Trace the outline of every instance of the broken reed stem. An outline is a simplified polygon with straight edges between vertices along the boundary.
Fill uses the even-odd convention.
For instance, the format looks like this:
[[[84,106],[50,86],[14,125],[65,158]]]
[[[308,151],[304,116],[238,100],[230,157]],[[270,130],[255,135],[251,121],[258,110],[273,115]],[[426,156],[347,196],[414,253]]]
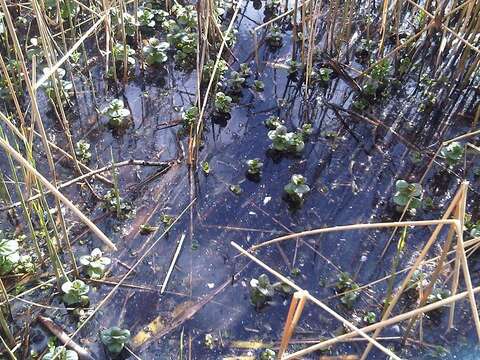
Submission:
[[[382,321],[386,320],[390,315],[403,292],[407,287],[410,280],[413,276],[414,272],[416,271],[428,252],[435,242],[444,224],[442,221],[446,221],[462,196],[463,191],[461,187],[457,192],[438,224],[420,253],[415,260],[414,264],[399,288],[396,294],[383,312]],[[367,346],[360,360],[365,360],[372,348],[371,344],[367,344]],[[450,220],[450,224],[456,227],[457,231],[460,227],[459,221],[455,219],[456,220]],[[374,333],[372,337],[374,339],[380,335],[382,328],[378,328]]]
[[[409,226],[418,226],[441,225],[452,225],[457,224],[458,221],[454,219],[443,219],[441,220],[427,220],[415,221],[395,222],[379,223],[359,224],[345,225],[311,230],[285,235],[253,246],[249,249],[253,251],[263,247],[268,246],[272,244],[300,237],[316,235],[326,233],[354,230],[360,230],[378,228],[404,227]]]
[[[168,166],[172,161],[160,162],[153,162],[141,160],[127,160],[108,165],[98,169],[93,170],[80,176],[74,178],[65,182],[59,183],[57,187],[58,190],[62,189],[97,175],[103,172],[110,171],[113,167],[117,168],[127,166],[133,166],[137,165],[148,166]],[[6,211],[21,205],[21,202],[17,202],[9,205],[0,209],[0,211]],[[27,199],[23,200],[27,203],[37,199],[42,195],[36,194]],[[45,194],[50,194],[50,191],[46,191]]]
[[[103,232],[90,220],[69,200],[54,186],[42,175],[26,160],[6,142],[2,139],[0,139],[0,146],[8,153],[30,173],[34,176],[48,189],[52,192],[54,196],[75,214],[103,243],[113,250],[117,250],[117,248]]]
[[[285,325],[284,332],[282,338],[280,347],[278,352],[277,359],[282,360],[283,354],[286,350],[288,346],[289,342],[301,315],[307,298],[306,293],[309,293],[306,291],[298,291],[293,294],[290,306]]]
[[[162,295],[165,291],[177,260],[180,253],[182,249],[185,238],[186,237],[184,233],[181,236],[174,255],[171,262],[165,278],[161,288],[161,293]]]
[[[384,328],[423,314],[454,303],[468,297],[468,291],[466,291],[425,306],[401,314],[380,322],[362,328],[361,331],[368,332],[376,330],[380,328]],[[355,332],[349,332],[351,333],[344,334],[328,340],[323,341],[304,349],[284,357],[283,360],[288,360],[301,358],[310,353],[330,347],[335,344],[354,337],[358,334]],[[473,288],[473,294],[480,292],[480,286]]]
[[[307,299],[314,303],[343,324],[352,330],[354,334],[358,334],[367,340],[371,344],[375,345],[375,346],[393,359],[400,360],[400,358],[391,351],[366,334],[366,333],[351,323],[351,322],[344,318],[322,302],[307,292],[306,293]],[[262,267],[276,277],[281,281],[285,283],[294,289],[298,291],[303,291],[303,289],[301,288],[292,281],[276,271],[248,252],[236,243],[232,241],[231,245],[244,255]],[[289,355],[283,359],[290,359]]]

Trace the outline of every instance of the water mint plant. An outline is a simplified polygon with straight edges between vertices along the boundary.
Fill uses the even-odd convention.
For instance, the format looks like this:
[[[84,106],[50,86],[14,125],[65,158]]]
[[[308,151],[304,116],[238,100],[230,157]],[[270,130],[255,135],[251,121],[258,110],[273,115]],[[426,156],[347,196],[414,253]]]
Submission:
[[[458,142],[451,142],[451,143],[445,146],[441,149],[441,154],[444,158],[448,166],[453,166],[460,162],[464,154],[464,147]]]
[[[4,275],[12,271],[19,262],[20,260],[19,247],[19,242],[15,239],[10,239],[5,237],[1,231],[0,233],[0,275]]]
[[[118,327],[112,327],[101,331],[100,336],[102,343],[106,346],[108,351],[113,357],[117,357],[122,351],[125,346],[125,344],[129,341],[130,337],[130,331],[126,329],[122,329]]]
[[[64,283],[61,288],[64,294],[62,299],[66,305],[73,305],[84,306],[88,305],[89,301],[88,293],[89,291],[89,286],[85,284],[82,280],[75,280],[72,282],[68,281]]]
[[[160,41],[156,38],[149,38],[142,50],[145,58],[146,63],[150,66],[156,66],[161,65],[168,61],[168,57],[167,52],[170,46],[169,43]]]
[[[215,96],[214,107],[216,112],[220,115],[227,115],[231,112],[232,106],[232,98],[222,92],[217,92]]]
[[[102,114],[108,118],[108,122],[111,127],[117,129],[126,126],[129,115],[130,117],[130,112],[124,105],[123,100],[119,99],[114,99],[103,109]]]
[[[302,133],[288,132],[286,127],[282,125],[278,125],[275,130],[268,131],[268,136],[272,143],[272,148],[277,151],[281,152],[300,153],[304,148],[304,138]]]
[[[247,177],[249,177],[253,179],[259,179],[261,175],[263,164],[259,158],[254,158],[256,159],[248,159],[246,163],[248,167],[247,170]]]
[[[76,143],[75,148],[75,152],[77,159],[81,162],[85,164],[88,164],[90,160],[92,155],[90,151],[90,149],[91,145],[85,140],[80,140]]]
[[[299,204],[303,203],[304,197],[310,191],[310,187],[306,184],[306,180],[303,176],[298,174],[294,174],[291,178],[291,181],[284,187],[284,191],[286,194],[289,200],[295,204]]]
[[[80,263],[86,267],[86,271],[88,276],[92,279],[100,279],[104,276],[107,266],[110,265],[111,261],[108,257],[103,256],[102,252],[98,247],[92,250],[91,254],[80,257]]]
[[[61,360],[77,360],[79,359],[78,355],[75,351],[67,349],[64,347],[49,346],[49,351],[43,356],[43,360],[54,360],[52,359]]]
[[[422,196],[423,192],[421,184],[416,183],[410,183],[404,180],[398,180],[395,185],[396,189],[393,199],[394,203],[398,206],[400,210],[403,210],[409,201],[410,201],[409,209],[414,210],[420,208],[422,204]]]
[[[252,304],[258,309],[266,305],[269,300],[273,297],[274,293],[274,288],[270,281],[269,277],[265,274],[261,274],[257,279],[251,279],[250,284],[251,288],[250,297]]]

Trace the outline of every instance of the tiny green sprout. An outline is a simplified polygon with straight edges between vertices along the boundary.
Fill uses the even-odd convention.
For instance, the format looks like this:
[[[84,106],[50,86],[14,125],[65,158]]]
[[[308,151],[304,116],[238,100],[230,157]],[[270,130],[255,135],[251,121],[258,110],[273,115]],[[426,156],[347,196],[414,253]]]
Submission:
[[[428,297],[427,300],[427,304],[431,304],[438,301],[443,300],[449,297],[451,294],[450,290],[446,289],[436,288],[434,288],[431,293]]]
[[[422,160],[422,154],[418,151],[412,151],[410,154],[410,158],[412,162],[412,163],[417,164],[421,162]]]
[[[284,188],[284,190],[287,195],[289,200],[296,204],[301,204],[303,201],[305,195],[310,191],[310,187],[306,184],[306,180],[304,176],[297,174],[292,175],[291,180]]]
[[[274,13],[278,10],[281,5],[281,0],[267,0],[265,6],[266,11],[269,11]]]
[[[450,166],[453,166],[459,162],[462,158],[464,153],[464,149],[462,145],[458,142],[452,142],[446,146],[443,147],[441,151],[441,155],[445,158],[446,163]]]
[[[133,210],[131,204],[123,199],[119,194],[118,189],[109,189],[103,197],[103,202],[102,206],[104,209],[113,213],[116,213],[117,217],[121,219],[128,218],[132,211]]]
[[[331,80],[331,76],[333,72],[333,69],[323,67],[318,70],[318,77],[319,81],[323,83],[327,83]]]
[[[83,163],[86,164],[90,161],[92,155],[90,151],[90,147],[91,145],[87,141],[82,139],[77,142],[75,148],[75,153],[78,160]]]
[[[256,159],[248,159],[246,163],[248,167],[247,170],[247,175],[254,177],[260,177],[262,170],[263,166],[263,162],[258,158],[254,158]]]
[[[204,344],[204,345],[207,349],[212,350],[213,350],[215,346],[215,342],[216,340],[212,334],[208,333],[206,335],[205,333]]]
[[[360,287],[353,280],[349,273],[343,272],[339,274],[339,275],[336,287],[339,292],[346,293],[339,299],[347,308],[351,309],[353,306],[359,295],[359,291],[356,290]]]
[[[473,225],[470,230],[470,235],[472,238],[479,237],[480,237],[480,224],[476,223],[478,224]]]
[[[12,271],[20,261],[19,246],[17,239],[2,238],[4,233],[0,232],[0,275],[4,275]]]
[[[283,123],[278,116],[273,115],[268,118],[264,121],[266,127],[271,130],[275,130],[278,126],[282,125]]]
[[[184,128],[189,129],[196,123],[199,115],[199,111],[197,106],[192,106],[183,112],[182,115],[183,124]]]
[[[281,47],[283,42],[282,37],[282,32],[280,28],[276,25],[272,25],[266,36],[266,41],[268,45],[271,49],[277,49]]]
[[[239,184],[231,184],[230,186],[229,184],[229,189],[232,193],[236,195],[240,195],[242,193],[242,189]]]
[[[421,185],[417,183],[409,183],[404,180],[398,180],[395,185],[396,187],[396,191],[393,198],[394,203],[401,209],[404,209],[408,202],[410,201],[409,208],[413,210],[420,208],[422,204],[422,195],[423,191]]]
[[[292,276],[297,277],[301,275],[301,270],[297,267],[293,268],[292,267],[291,274]]]
[[[54,80],[59,88],[60,93],[63,99],[68,101],[68,100],[73,94],[73,84],[71,81],[65,80],[66,71],[62,68],[58,68],[43,84],[42,87],[44,88],[47,95],[51,99],[55,99],[55,89]],[[43,69],[44,76],[50,73],[50,68],[47,67]]]
[[[126,125],[128,117],[130,116],[130,111],[126,108],[125,108],[123,100],[119,99],[114,99],[107,105],[101,113],[108,118],[108,122],[111,127],[116,128],[120,128]]]
[[[146,63],[151,66],[160,65],[168,61],[168,57],[167,52],[170,46],[168,42],[162,42],[156,38],[149,38],[142,50],[145,57]]]
[[[203,67],[202,78],[202,82],[207,83],[209,82],[213,74],[213,73],[215,62],[215,61],[211,59],[207,61],[207,62]],[[225,74],[228,70],[229,66],[227,62],[223,59],[220,59],[217,67],[215,75],[213,81],[213,83],[217,83],[220,79],[222,79]]]
[[[147,8],[137,9],[137,18],[140,25],[144,27],[153,28],[155,25],[155,19],[154,21],[155,14],[149,9]]]
[[[217,92],[215,96],[214,106],[217,113],[224,115],[228,114],[231,112],[232,106],[232,97],[228,96],[222,92]]]
[[[276,355],[275,351],[274,351],[270,349],[265,349],[260,355],[260,360],[274,360],[276,359]]]
[[[288,72],[289,76],[296,76],[301,69],[302,69],[303,65],[301,62],[294,60],[290,60],[287,62],[288,68]]]
[[[247,78],[251,76],[252,75],[252,71],[249,65],[250,64],[245,63],[241,63],[243,64],[240,64],[240,68],[239,72],[242,77]]]
[[[251,289],[250,298],[253,305],[258,309],[262,307],[273,297],[274,293],[274,288],[270,281],[269,277],[265,274],[261,274],[257,279],[251,279],[250,283]]]
[[[252,87],[254,91],[259,92],[263,92],[265,88],[264,82],[260,80],[254,80],[253,83]]]
[[[302,134],[305,139],[313,133],[313,125],[310,123],[306,123],[302,125],[301,129],[300,129]]]
[[[363,317],[363,321],[368,324],[373,324],[377,321],[377,317],[375,313],[376,312],[370,311]]]
[[[151,234],[152,233],[158,230],[158,227],[156,226],[152,226],[148,224],[143,224],[141,225],[140,226],[140,234],[145,235]]]
[[[245,84],[246,79],[239,73],[235,71],[233,71],[230,78],[229,78],[227,82],[230,90],[235,93],[237,93],[241,91]]]
[[[211,168],[208,162],[207,161],[203,161],[201,164],[201,168],[205,175],[209,175],[211,172]]]
[[[304,139],[302,133],[288,132],[286,127],[280,124],[275,130],[271,130],[267,133],[269,138],[272,142],[272,148],[277,151],[281,152],[300,153],[304,148]]]
[[[130,337],[130,331],[126,329],[122,329],[118,327],[112,327],[101,331],[100,336],[101,341],[107,348],[110,354],[114,357],[118,356],[122,351],[125,345],[128,341]]]
[[[165,213],[161,215],[160,220],[165,227],[168,227],[172,225],[175,219],[172,215],[166,214]]]
[[[43,360],[50,360],[54,359],[61,360],[77,360],[79,359],[78,355],[75,351],[64,348],[66,347],[61,347],[49,346],[49,351],[43,356]]]
[[[64,294],[62,300],[68,305],[77,305],[84,306],[89,303],[88,291],[89,293],[89,286],[85,284],[82,280],[75,280],[72,282],[68,281],[62,284],[61,288]]]
[[[111,262],[110,258],[103,256],[102,252],[98,247],[92,250],[91,254],[80,257],[80,263],[85,266],[86,266],[87,270],[87,275],[92,279],[101,279],[104,275],[107,267]]]

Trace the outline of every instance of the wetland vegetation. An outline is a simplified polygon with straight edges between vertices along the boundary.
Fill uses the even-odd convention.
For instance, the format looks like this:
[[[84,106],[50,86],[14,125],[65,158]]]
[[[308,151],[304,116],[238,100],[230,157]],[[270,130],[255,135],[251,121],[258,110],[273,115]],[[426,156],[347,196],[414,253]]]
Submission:
[[[0,359],[222,359],[226,360],[319,359],[479,359],[480,321],[475,295],[480,291],[480,0],[385,0],[381,2],[348,0],[0,0]]]

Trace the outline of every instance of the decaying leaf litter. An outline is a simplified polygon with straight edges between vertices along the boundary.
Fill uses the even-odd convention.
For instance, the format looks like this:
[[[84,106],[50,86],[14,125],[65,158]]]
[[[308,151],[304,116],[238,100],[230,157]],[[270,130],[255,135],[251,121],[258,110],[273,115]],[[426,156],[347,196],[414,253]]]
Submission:
[[[473,294],[477,291],[478,183],[478,35],[480,2],[405,2],[237,1],[161,2],[153,1],[107,2],[66,0],[34,1],[19,4],[2,1],[1,33],[2,147],[0,264],[3,306],[0,321],[4,357],[17,358],[259,358],[434,358],[472,355],[480,325]]]

